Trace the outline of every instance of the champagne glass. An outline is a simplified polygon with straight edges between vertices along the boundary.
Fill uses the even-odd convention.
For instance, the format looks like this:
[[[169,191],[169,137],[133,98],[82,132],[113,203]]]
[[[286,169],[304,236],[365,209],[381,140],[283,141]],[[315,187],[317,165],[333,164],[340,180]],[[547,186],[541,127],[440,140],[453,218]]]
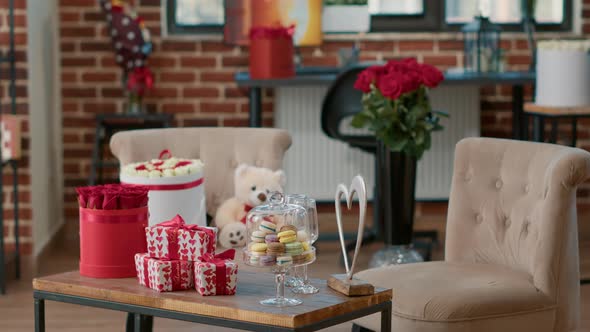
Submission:
[[[304,207],[307,212],[307,226],[309,239],[311,246],[317,241],[319,234],[319,225],[318,221],[316,201],[311,198],[306,198]],[[294,293],[303,294],[314,294],[320,290],[311,283],[308,277],[308,266],[303,264],[303,285],[293,287],[292,290]]]
[[[285,280],[285,285],[289,287],[297,287],[303,285],[303,277],[299,274],[301,274],[298,267],[292,267],[288,272],[287,277]],[[300,206],[305,208],[305,204],[307,199],[308,199],[306,195],[302,194],[289,194],[285,196],[285,202],[288,204],[292,204]]]

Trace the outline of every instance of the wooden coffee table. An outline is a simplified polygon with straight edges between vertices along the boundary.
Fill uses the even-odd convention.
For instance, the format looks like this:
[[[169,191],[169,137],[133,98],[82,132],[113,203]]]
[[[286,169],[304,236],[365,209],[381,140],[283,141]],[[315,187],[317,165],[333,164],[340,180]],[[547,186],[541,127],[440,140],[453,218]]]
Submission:
[[[135,278],[119,279],[95,279],[82,277],[75,271],[33,279],[33,292],[35,307],[35,331],[40,332],[45,331],[45,321],[44,304],[45,300],[63,302],[133,313],[135,322],[134,328],[136,332],[142,331],[141,323],[146,315],[253,331],[314,331],[376,313],[381,312],[381,331],[391,331],[392,290],[377,288],[374,295],[358,297],[347,297],[329,289],[325,280],[312,280],[320,289],[319,294],[299,296],[304,302],[299,306],[280,308],[270,307],[259,304],[260,299],[273,297],[275,291],[274,274],[239,271],[237,292],[236,296],[218,296],[202,297],[195,290],[160,293],[139,285]]]

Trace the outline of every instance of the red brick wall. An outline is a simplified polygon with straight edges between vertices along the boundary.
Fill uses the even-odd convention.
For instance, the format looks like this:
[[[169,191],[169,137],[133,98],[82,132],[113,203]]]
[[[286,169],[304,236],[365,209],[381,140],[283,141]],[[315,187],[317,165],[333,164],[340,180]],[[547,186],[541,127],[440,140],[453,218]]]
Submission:
[[[218,40],[198,40],[199,36],[179,37],[161,37],[161,20],[164,16],[160,9],[160,0],[136,0],[137,9],[144,18],[153,37],[154,52],[149,62],[156,76],[156,87],[146,99],[148,107],[153,112],[174,113],[178,126],[243,126],[247,125],[248,107],[245,91],[239,89],[233,81],[234,72],[247,69],[248,55],[246,48],[225,46]],[[77,217],[77,212],[73,187],[87,183],[94,133],[94,117],[97,113],[121,112],[125,104],[120,83],[121,73],[115,63],[104,21],[96,0],[60,0],[62,70],[63,126],[66,218],[74,228]],[[373,38],[362,42],[362,59],[367,60],[378,60],[396,57],[415,56],[421,60],[443,68],[460,65],[462,60],[462,45],[459,34],[392,34],[386,37]],[[510,87],[482,87],[482,135],[508,137],[510,132]],[[302,49],[306,65],[337,65],[337,49],[351,46],[354,40],[328,40],[321,47]],[[508,69],[527,69],[529,60],[525,39],[522,34],[507,35],[503,44],[507,51]],[[272,125],[272,90],[264,93],[264,119],[266,125]],[[583,31],[590,35],[590,0],[583,0],[586,20]],[[441,208],[436,205],[420,206],[419,212],[441,214]]]
[[[15,35],[16,79],[17,113],[23,117],[23,125],[21,129],[23,133],[23,157],[19,164],[18,174],[19,190],[19,219],[20,225],[19,229],[21,236],[21,252],[28,256],[32,251],[32,235],[31,226],[32,219],[30,187],[29,148],[27,87],[27,64],[26,45],[27,41],[26,0],[15,0]],[[13,205],[14,199],[12,183],[12,168],[7,166],[2,170],[3,178],[3,189],[4,227],[3,231],[6,248],[10,251],[14,250],[14,212]],[[9,31],[8,0],[0,0],[0,52],[5,56],[9,49]],[[8,72],[10,67],[8,63],[1,63],[2,76],[0,80],[0,101],[3,115],[11,112],[10,104]]]

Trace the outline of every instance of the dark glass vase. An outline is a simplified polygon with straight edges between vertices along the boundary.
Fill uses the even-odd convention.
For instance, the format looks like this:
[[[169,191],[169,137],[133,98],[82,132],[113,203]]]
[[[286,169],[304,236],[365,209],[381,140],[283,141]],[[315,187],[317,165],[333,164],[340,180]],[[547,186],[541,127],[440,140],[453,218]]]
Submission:
[[[417,159],[405,153],[392,151],[378,140],[376,159],[378,176],[377,195],[379,201],[377,205],[380,225],[382,225],[385,248],[376,253],[371,260],[370,266],[374,267],[422,261],[422,257],[412,248],[412,243],[415,203],[415,190]]]

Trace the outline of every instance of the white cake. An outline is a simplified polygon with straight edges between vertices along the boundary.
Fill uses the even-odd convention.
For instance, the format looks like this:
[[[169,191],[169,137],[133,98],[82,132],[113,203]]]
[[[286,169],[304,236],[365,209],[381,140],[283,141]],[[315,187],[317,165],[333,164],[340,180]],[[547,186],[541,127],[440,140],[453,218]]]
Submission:
[[[554,107],[577,107],[590,105],[590,40],[552,40],[538,42],[537,53],[536,88],[535,103],[541,106]]]

